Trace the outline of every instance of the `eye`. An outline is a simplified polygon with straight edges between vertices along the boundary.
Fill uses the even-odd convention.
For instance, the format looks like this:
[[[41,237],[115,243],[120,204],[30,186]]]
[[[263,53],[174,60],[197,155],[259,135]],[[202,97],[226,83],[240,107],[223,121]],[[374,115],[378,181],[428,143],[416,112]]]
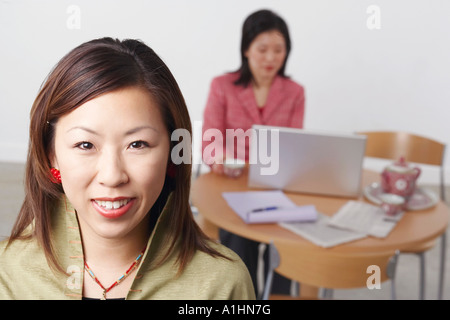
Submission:
[[[94,148],[94,145],[93,144],[89,142],[84,141],[76,144],[75,143],[75,147],[80,149],[83,150],[90,150]]]
[[[149,145],[147,142],[143,141],[135,141],[133,142],[129,145],[130,150],[131,149],[142,149],[150,146]]]

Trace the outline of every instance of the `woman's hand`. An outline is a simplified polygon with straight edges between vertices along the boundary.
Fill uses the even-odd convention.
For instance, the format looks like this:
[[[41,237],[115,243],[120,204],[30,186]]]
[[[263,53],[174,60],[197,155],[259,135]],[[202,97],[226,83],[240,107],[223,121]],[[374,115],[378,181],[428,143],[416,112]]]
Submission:
[[[211,169],[214,173],[219,174],[224,174],[224,166],[223,164],[215,163],[211,166]]]
[[[224,164],[215,162],[211,167],[211,169],[214,173],[219,174],[224,174],[229,177],[234,178],[240,177],[242,173],[245,165],[245,162],[239,163],[234,163],[235,159],[234,161],[228,162]]]

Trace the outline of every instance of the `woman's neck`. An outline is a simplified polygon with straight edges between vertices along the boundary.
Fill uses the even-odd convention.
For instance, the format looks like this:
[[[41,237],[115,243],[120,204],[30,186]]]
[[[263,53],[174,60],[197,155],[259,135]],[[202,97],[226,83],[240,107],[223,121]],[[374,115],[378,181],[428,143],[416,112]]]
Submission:
[[[125,235],[118,237],[111,238],[103,237],[92,230],[89,226],[79,219],[85,261],[90,271],[89,273],[85,267],[83,281],[83,296],[90,298],[101,298],[105,292],[98,283],[98,281],[106,288],[113,286],[107,294],[106,298],[122,298],[126,297],[130,289],[136,274],[136,270],[131,270],[127,276],[123,277],[128,271],[147,244],[150,233],[149,218],[148,216],[136,227]],[[124,280],[117,285],[114,285],[120,277]]]
[[[252,83],[253,87],[259,89],[269,89],[271,86],[274,79],[273,77],[256,77],[254,76]]]
[[[253,81],[252,86],[257,106],[260,108],[264,107],[266,105],[270,89],[272,82],[273,79],[269,81],[268,80],[260,82],[258,82],[255,80]]]
[[[122,270],[125,267],[132,263],[147,244],[150,231],[149,230],[147,221],[143,221],[134,231],[123,237],[117,238],[104,238],[92,232],[88,228],[84,228],[80,220],[80,223],[85,261],[93,268],[105,268]]]

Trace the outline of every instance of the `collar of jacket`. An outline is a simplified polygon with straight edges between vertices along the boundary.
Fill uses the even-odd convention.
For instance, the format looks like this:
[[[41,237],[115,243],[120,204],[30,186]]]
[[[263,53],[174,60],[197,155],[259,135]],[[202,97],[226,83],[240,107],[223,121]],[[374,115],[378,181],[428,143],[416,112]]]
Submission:
[[[65,196],[60,201],[57,211],[52,216],[52,222],[54,247],[60,264],[67,273],[66,279],[62,279],[59,281],[65,281],[65,287],[64,292],[65,296],[77,299],[83,298],[82,297],[84,266],[84,259],[81,236],[76,211]],[[129,292],[126,298],[138,298],[141,290],[133,288],[140,282],[136,280],[142,278],[143,274],[151,270],[167,252],[170,241],[167,235],[168,213],[172,208],[173,205],[172,194],[170,194],[165,206],[160,215],[153,229],[148,241],[146,250],[136,273],[135,279]],[[171,253],[172,261],[176,254],[177,250],[175,250]],[[173,266],[171,271],[176,272],[175,266]]]
[[[265,110],[263,114],[259,111],[260,109],[257,105],[254,92],[253,87],[251,83],[244,88],[240,89],[238,93],[239,100],[251,119],[256,123],[260,124],[264,124],[268,123],[273,116],[273,113],[279,111],[279,106],[281,102],[285,97],[284,90],[285,92],[285,79],[278,75],[276,75],[271,85],[266,102],[264,108]]]

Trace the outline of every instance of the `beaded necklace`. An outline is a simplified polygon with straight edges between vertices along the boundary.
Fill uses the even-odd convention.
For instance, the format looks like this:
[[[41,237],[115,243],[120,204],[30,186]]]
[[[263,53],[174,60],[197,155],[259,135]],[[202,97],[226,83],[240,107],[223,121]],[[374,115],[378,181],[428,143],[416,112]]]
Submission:
[[[131,265],[128,270],[115,281],[112,285],[107,288],[104,287],[95,275],[88,265],[86,261],[85,260],[84,266],[85,264],[85,269],[94,281],[101,287],[103,291],[101,300],[106,300],[106,293],[110,291],[113,288],[118,285],[125,279],[126,279],[129,274],[138,267],[140,263],[140,259],[141,259],[146,249],[146,246]]]

